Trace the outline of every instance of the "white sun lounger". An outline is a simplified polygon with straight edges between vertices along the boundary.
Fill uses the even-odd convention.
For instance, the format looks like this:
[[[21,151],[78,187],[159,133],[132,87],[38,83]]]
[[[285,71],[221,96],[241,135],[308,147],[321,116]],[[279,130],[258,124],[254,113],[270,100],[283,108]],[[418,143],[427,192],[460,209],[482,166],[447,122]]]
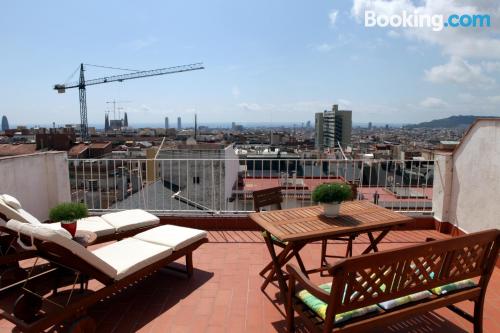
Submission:
[[[64,229],[41,224],[37,225],[11,220],[5,224],[12,232],[17,233],[19,238],[29,242],[25,246],[35,246],[40,256],[53,263],[63,266],[92,279],[96,279],[104,285],[101,289],[90,291],[85,297],[79,297],[65,305],[62,315],[61,311],[53,312],[40,312],[44,298],[27,291],[17,300],[12,313],[0,313],[4,317],[15,324],[21,331],[37,332],[53,326],[64,320],[85,313],[84,309],[104,298],[109,297],[121,289],[145,278],[155,271],[184,256],[186,257],[186,269],[189,277],[193,272],[192,254],[200,245],[208,241],[206,231],[170,225],[160,226],[114,243],[109,244],[94,250],[90,250],[73,241],[70,234]],[[90,317],[76,319],[76,324],[89,325]],[[30,313],[26,313],[26,304],[29,304]]]
[[[98,238],[98,242],[119,239],[126,237],[155,226],[159,225],[160,221],[158,217],[143,210],[137,209],[123,211],[105,214],[101,216],[93,216],[81,219],[77,221],[77,230],[94,232]],[[38,219],[22,208],[20,202],[15,198],[9,195],[5,194],[0,196],[0,218],[3,214],[7,220],[14,219],[18,221],[37,225],[42,223]],[[5,221],[0,221],[0,227],[5,225]]]

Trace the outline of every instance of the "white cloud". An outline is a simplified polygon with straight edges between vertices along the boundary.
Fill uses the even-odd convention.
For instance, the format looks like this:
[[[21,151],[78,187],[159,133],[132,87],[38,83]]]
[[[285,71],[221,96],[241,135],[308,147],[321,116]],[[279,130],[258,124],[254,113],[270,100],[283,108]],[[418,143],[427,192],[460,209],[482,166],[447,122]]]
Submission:
[[[247,111],[258,111],[262,110],[262,106],[256,103],[240,103],[236,105],[238,106],[238,107],[243,109]]]
[[[398,32],[394,30],[389,30],[387,34],[389,37],[393,38],[397,38],[401,36],[402,35]]]
[[[364,24],[364,14],[366,10],[372,10],[379,14],[389,15],[400,14],[404,11],[408,13],[416,13],[430,15],[443,15],[445,18],[452,14],[465,14],[486,13],[491,15],[491,26],[487,28],[476,29],[456,28],[445,28],[441,31],[434,31],[430,28],[398,28],[396,32],[411,41],[420,41],[440,48],[443,54],[449,56],[449,62],[432,68],[425,72],[426,79],[432,82],[451,82],[484,87],[495,84],[495,80],[486,74],[500,71],[500,40],[498,36],[500,32],[500,2],[484,0],[423,0],[416,2],[412,0],[353,0],[353,5],[351,9],[351,14],[360,24]],[[394,33],[388,31],[388,36],[395,37]]]
[[[331,51],[334,47],[334,45],[333,44],[323,43],[316,47],[316,50],[322,52],[327,52]]]
[[[397,30],[410,39],[424,41],[441,47],[443,53],[452,56],[459,56],[463,58],[477,58],[500,59],[500,41],[497,36],[500,31],[500,4],[496,1],[484,1],[464,0],[460,1],[448,0],[423,0],[416,3],[411,0],[354,0],[351,10],[352,15],[359,23],[364,24],[364,14],[366,10],[372,10],[379,14],[391,15],[400,14],[404,11],[411,13],[416,12],[420,14],[434,15],[438,14],[447,17],[452,14],[462,13],[473,14],[486,12],[491,15],[491,27],[484,29],[447,28],[437,32],[429,28],[402,28]]]
[[[338,14],[338,10],[334,10],[329,13],[329,18],[330,24],[331,26],[335,26],[337,20]]]
[[[428,97],[426,98],[420,102],[420,106],[426,108],[442,108],[448,106],[448,103],[439,98],[433,97]]]
[[[153,36],[150,36],[142,39],[138,39],[127,42],[123,44],[125,47],[130,48],[137,51],[149,47],[158,42],[158,38]]]
[[[303,115],[304,114],[313,114],[316,112],[320,112],[327,109],[331,109],[333,103],[330,101],[318,101],[314,100],[312,101],[300,101],[280,103],[276,104],[266,103],[262,104],[254,102],[246,102],[238,103],[237,107],[246,111],[262,112],[262,114],[267,113],[275,115],[282,115],[284,120],[288,118],[291,113]],[[343,99],[341,103],[345,103],[350,102]]]
[[[492,96],[488,97],[488,100],[493,103],[498,104],[500,104],[500,95],[496,95],[498,96]]]
[[[485,75],[481,66],[472,64],[458,57],[454,56],[450,60],[449,62],[443,65],[439,65],[425,71],[425,76],[426,80],[436,83],[449,83],[466,84],[470,86],[480,86],[491,85],[495,83],[494,79]]]
[[[481,65],[484,69],[485,71],[490,73],[495,72],[500,72],[500,62],[483,61]]]
[[[239,86],[233,86],[231,92],[231,93],[234,98],[238,98],[240,95],[240,91],[238,87]]]
[[[345,99],[338,99],[338,101],[341,107],[347,107],[351,105],[353,103],[349,100]]]
[[[473,95],[467,92],[463,93],[459,93],[458,95],[458,99],[464,102],[474,102],[476,100],[476,96]]]

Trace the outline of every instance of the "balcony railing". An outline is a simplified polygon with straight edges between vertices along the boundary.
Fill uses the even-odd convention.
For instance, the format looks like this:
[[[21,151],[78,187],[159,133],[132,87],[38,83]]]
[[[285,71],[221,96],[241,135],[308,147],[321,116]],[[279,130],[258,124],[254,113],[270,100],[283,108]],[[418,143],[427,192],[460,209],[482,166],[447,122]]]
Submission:
[[[317,185],[327,182],[342,182],[354,184],[357,189],[357,198],[369,200],[387,208],[398,211],[423,214],[432,212],[432,192],[434,168],[434,161],[366,160],[333,160],[276,158],[267,160],[264,154],[262,159],[69,159],[69,172],[72,200],[86,203],[90,210],[95,212],[137,208],[145,209],[159,215],[178,214],[246,214],[253,211],[252,191],[270,187],[281,186],[284,197],[284,207],[292,207],[312,205],[311,192]]]

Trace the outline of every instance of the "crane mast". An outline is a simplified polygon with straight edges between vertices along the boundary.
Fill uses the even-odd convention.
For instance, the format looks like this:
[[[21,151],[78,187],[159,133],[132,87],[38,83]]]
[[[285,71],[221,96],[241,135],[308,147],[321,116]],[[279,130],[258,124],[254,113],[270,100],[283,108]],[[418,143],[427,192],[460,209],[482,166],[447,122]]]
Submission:
[[[80,67],[80,74],[79,87],[78,85],[79,90],[80,112],[80,129],[82,140],[85,141],[89,140],[90,137],[88,131],[87,109],[86,96],[86,89],[84,73],[84,67],[83,62]]]
[[[54,85],[54,89],[58,91],[58,93],[65,93],[65,89],[78,88],[79,90],[81,136],[83,141],[89,140],[87,113],[86,92],[86,87],[90,85],[94,85],[113,82],[121,82],[132,79],[154,76],[178,73],[196,70],[204,69],[203,64],[201,63],[197,63],[186,65],[151,70],[143,71],[134,71],[130,73],[119,75],[115,75],[89,80],[85,80],[84,72],[85,70],[83,62],[80,66],[80,72],[79,81],[77,82],[66,84],[58,84]]]

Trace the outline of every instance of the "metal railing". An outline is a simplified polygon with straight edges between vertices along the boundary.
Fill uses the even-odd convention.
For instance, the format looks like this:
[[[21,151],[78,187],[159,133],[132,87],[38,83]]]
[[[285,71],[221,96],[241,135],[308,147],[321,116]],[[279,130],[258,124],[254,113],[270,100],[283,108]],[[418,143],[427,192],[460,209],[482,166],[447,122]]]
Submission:
[[[434,167],[434,161],[366,160],[337,160],[268,158],[261,159],[70,159],[68,163],[72,200],[86,203],[90,210],[96,212],[138,208],[147,210],[159,215],[182,214],[247,214],[253,211],[252,192],[259,189],[281,186],[284,197],[284,207],[296,207],[312,205],[311,192],[318,185],[325,182],[343,182],[353,184],[357,191],[357,199],[369,200],[389,209],[408,213],[427,214],[432,213],[432,191]]]

